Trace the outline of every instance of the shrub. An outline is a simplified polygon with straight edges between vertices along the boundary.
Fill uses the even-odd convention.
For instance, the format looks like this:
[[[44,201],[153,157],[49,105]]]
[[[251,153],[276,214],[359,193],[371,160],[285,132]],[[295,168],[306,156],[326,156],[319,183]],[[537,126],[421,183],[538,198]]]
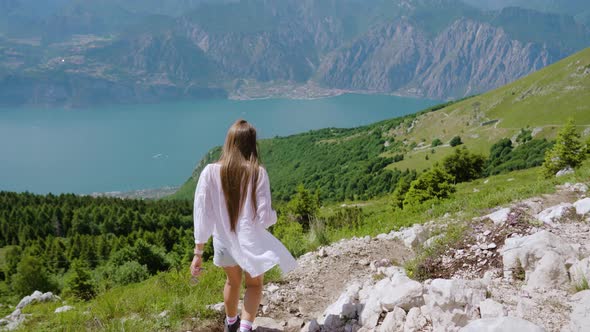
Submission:
[[[311,221],[317,214],[319,210],[320,203],[319,202],[319,194],[317,191],[314,195],[301,184],[297,188],[295,194],[287,205],[287,212],[291,215],[293,219],[302,224],[305,229],[308,229]]]
[[[402,154],[396,154],[392,159],[393,162],[398,162],[404,160],[404,155]]]
[[[295,257],[299,256],[303,254],[307,251],[307,247],[306,240],[304,234],[302,225],[298,222],[286,220],[286,219],[281,217],[278,221],[273,227],[273,233],[285,246]]]
[[[50,276],[47,272],[41,261],[38,258],[30,256],[25,256],[17,266],[17,271],[12,277],[12,288],[17,295],[22,296],[30,295],[33,291],[38,290],[43,292],[50,291],[55,291],[57,287],[51,280]]]
[[[154,274],[159,271],[167,270],[170,266],[170,264],[163,250],[159,247],[149,244],[142,239],[138,239],[133,247],[126,247],[118,251],[111,257],[110,262],[115,266],[121,266],[130,261],[136,261],[140,263],[140,265],[146,265],[150,274]]]
[[[471,153],[464,147],[462,148],[456,148],[453,154],[444,159],[443,164],[445,171],[454,177],[456,182],[464,182],[479,178],[483,175],[484,167],[486,161],[484,156],[477,154]]]
[[[398,181],[395,189],[392,195],[391,204],[394,209],[403,208],[404,200],[412,182],[416,178],[415,173],[408,173],[408,176],[401,177]]]
[[[149,278],[150,274],[146,265],[143,265],[136,261],[129,261],[120,266],[116,267],[112,276],[114,282],[119,285],[125,285],[140,282]]]
[[[543,139],[534,139],[513,149],[511,141],[505,138],[493,145],[490,151],[490,155],[485,170],[484,175],[493,175],[539,166],[543,163],[545,152],[552,147],[553,143]]]
[[[545,176],[550,177],[555,175],[558,171],[567,167],[578,168],[586,158],[585,148],[583,146],[580,140],[580,135],[576,132],[573,119],[570,119],[564,127],[558,133],[555,144],[551,150],[547,151],[543,165],[543,172]]]
[[[523,144],[528,142],[532,140],[533,139],[532,135],[532,131],[528,129],[526,129],[522,128],[516,139],[516,142],[519,143]]]
[[[442,167],[437,164],[429,170],[421,174],[417,179],[412,182],[403,202],[404,207],[411,205],[417,205],[423,202],[433,199],[443,199],[449,197],[456,190],[453,184],[454,180],[454,177],[446,172]]]
[[[436,138],[432,141],[431,146],[432,147],[436,147],[441,145],[444,143],[438,138]]]
[[[454,147],[463,144],[463,143],[460,136],[456,136],[452,138],[449,143],[451,147]]]

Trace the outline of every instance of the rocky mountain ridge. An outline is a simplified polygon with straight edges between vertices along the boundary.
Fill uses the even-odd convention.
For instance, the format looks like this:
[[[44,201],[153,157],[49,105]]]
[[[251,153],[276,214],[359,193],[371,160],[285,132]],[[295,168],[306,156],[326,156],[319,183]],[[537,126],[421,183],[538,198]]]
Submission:
[[[208,3],[177,17],[161,15],[140,16],[135,23],[105,35],[92,30],[92,19],[86,28],[71,28],[77,35],[65,34],[60,38],[47,38],[34,33],[30,36],[0,35],[0,103],[4,105],[43,104],[69,104],[73,106],[106,102],[116,103],[149,102],[187,98],[219,97],[235,94],[247,97],[261,91],[257,86],[317,86],[321,89],[409,95],[439,99],[456,98],[485,91],[505,84],[554,62],[590,44],[590,30],[567,16],[510,8],[494,12],[484,12],[454,0],[434,1],[398,0],[394,1],[372,0],[367,4],[352,0],[322,2],[316,0],[271,2],[259,0],[223,3]],[[99,14],[94,8],[73,11],[82,17],[87,13]],[[244,85],[255,88],[241,90]]]

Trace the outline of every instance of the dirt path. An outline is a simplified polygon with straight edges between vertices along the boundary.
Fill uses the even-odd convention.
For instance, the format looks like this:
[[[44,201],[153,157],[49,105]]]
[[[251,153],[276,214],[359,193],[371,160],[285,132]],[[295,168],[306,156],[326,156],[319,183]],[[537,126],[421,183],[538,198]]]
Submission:
[[[343,240],[314,252],[306,254],[299,259],[299,267],[284,277],[279,285],[266,285],[264,304],[268,306],[263,315],[281,321],[288,321],[292,316],[307,320],[317,317],[322,314],[328,305],[335,301],[344,289],[354,280],[364,277],[371,273],[371,264],[385,260],[391,264],[399,265],[412,258],[414,253],[397,240],[389,240],[365,237],[358,239]]]

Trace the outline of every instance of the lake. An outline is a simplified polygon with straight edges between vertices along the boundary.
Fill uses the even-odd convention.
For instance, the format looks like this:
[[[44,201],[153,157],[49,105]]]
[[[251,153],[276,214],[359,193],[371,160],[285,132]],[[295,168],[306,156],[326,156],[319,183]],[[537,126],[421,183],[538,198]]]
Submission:
[[[83,194],[98,192],[123,191],[179,185],[187,179],[200,159],[210,148],[222,144],[228,127],[238,118],[244,118],[256,126],[260,138],[288,135],[313,129],[328,127],[353,127],[412,113],[434,105],[438,101],[390,96],[349,94],[336,97],[312,100],[269,99],[248,101],[212,100],[144,105],[113,106],[87,109],[0,108],[0,190],[61,193],[68,192]]]

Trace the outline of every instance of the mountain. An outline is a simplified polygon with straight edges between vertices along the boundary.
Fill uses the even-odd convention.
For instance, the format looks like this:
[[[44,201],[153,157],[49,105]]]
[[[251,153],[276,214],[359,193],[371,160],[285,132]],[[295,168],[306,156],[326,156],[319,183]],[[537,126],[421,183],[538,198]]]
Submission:
[[[510,7],[495,11],[484,11],[455,0],[332,0],[328,1],[312,0],[173,1],[166,5],[148,1],[143,8],[135,1],[124,3],[106,1],[99,6],[92,1],[54,0],[45,4],[46,13],[31,10],[31,16],[24,15],[32,5],[29,0],[0,0],[0,5],[7,9],[0,17],[0,105],[49,104],[80,106],[97,103],[149,102],[185,98],[267,95],[281,86],[308,85],[325,89],[409,95],[439,99],[452,99],[483,92],[515,80],[590,45],[590,30],[571,16]],[[291,97],[289,88],[283,95]]]
[[[475,7],[490,10],[497,10],[508,7],[518,7],[540,11],[554,13],[568,14],[576,17],[577,20],[586,24],[590,23],[590,9],[586,0],[462,0],[466,3]]]
[[[412,115],[383,121],[366,126],[348,129],[328,128],[285,137],[260,140],[261,155],[271,178],[274,198],[285,200],[291,196],[297,184],[302,183],[308,188],[318,188],[323,198],[329,201],[342,201],[346,199],[365,199],[391,191],[401,176],[405,176],[409,170],[422,170],[441,160],[454,151],[447,145],[431,147],[430,142],[436,139],[446,142],[458,134],[469,149],[487,155],[491,146],[502,138],[515,138],[522,129],[528,129],[534,138],[553,138],[562,124],[571,116],[587,137],[590,133],[590,47],[580,52],[517,81],[481,95],[445,105],[441,105]],[[198,176],[205,165],[218,159],[220,147],[213,149],[203,157],[188,180],[172,198],[188,199],[192,197]]]

